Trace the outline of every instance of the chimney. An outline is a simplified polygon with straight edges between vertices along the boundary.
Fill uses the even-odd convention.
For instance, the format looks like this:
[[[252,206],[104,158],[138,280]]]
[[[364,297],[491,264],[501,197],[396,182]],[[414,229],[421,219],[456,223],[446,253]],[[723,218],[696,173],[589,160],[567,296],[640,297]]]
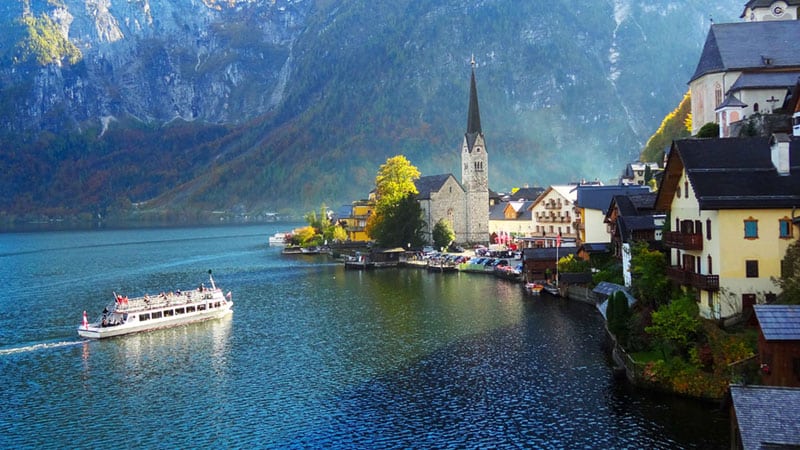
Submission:
[[[790,173],[790,138],[788,134],[782,133],[774,133],[770,140],[771,160],[779,175],[784,176],[788,176]]]

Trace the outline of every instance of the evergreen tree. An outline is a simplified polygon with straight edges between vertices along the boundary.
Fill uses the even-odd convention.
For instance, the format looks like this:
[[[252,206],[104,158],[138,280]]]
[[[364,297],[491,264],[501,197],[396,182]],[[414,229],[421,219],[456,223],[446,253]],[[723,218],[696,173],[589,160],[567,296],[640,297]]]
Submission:
[[[619,343],[623,345],[627,342],[628,330],[628,325],[631,315],[627,298],[623,291],[616,291],[613,295],[609,297],[606,316],[609,330],[617,339]]]
[[[385,209],[380,220],[374,222],[374,226],[370,233],[371,237],[376,241],[378,245],[385,248],[400,247],[406,248],[409,244],[413,247],[419,247],[425,244],[424,236],[425,222],[423,218],[422,209],[414,194],[408,194],[393,207]]]
[[[434,247],[438,249],[448,247],[455,238],[455,234],[448,220],[442,219],[441,218],[435,225],[432,231],[432,235]]]

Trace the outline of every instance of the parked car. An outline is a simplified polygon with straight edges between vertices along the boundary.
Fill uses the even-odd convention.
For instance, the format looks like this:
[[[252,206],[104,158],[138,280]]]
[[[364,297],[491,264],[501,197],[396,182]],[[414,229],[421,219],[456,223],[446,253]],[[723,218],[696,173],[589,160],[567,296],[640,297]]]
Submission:
[[[451,244],[448,248],[448,251],[454,253],[462,253],[464,252],[464,248],[455,244]]]

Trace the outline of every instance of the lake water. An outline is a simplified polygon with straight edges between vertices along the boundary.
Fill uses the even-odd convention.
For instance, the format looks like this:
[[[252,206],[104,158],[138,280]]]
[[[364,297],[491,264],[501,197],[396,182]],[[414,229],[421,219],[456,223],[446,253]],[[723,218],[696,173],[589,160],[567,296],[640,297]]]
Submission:
[[[593,307],[547,296],[526,297],[518,285],[479,274],[436,274],[414,269],[391,269],[367,272],[348,271],[327,256],[284,256],[266,244],[269,235],[292,228],[287,224],[253,226],[21,233],[0,235],[0,267],[7,290],[0,300],[0,448],[697,448],[729,448],[727,416],[717,406],[640,391],[614,378],[603,349],[603,321]],[[230,318],[102,341],[83,341],[75,334],[84,309],[94,318],[116,292],[130,296],[195,287],[206,280],[210,268],[219,287],[233,292],[234,312]]]

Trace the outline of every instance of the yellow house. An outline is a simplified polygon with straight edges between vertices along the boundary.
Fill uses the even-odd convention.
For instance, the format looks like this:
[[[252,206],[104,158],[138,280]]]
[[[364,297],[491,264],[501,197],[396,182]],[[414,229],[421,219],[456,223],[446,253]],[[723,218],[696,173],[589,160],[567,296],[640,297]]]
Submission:
[[[788,247],[797,237],[798,231],[793,221],[793,211],[800,203],[800,139],[783,134],[766,138],[688,139],[673,142],[656,202],[656,210],[668,211],[670,231],[664,233],[664,245],[668,248],[670,264],[668,275],[673,281],[696,292],[701,314],[705,318],[721,319],[749,312],[753,304],[768,302],[777,294],[778,288],[770,277],[781,277],[780,265]]]
[[[365,242],[370,240],[365,230],[368,218],[373,213],[376,203],[372,200],[359,200],[352,203],[349,216],[340,218],[340,223],[342,223],[347,233],[348,241],[361,242]]]

